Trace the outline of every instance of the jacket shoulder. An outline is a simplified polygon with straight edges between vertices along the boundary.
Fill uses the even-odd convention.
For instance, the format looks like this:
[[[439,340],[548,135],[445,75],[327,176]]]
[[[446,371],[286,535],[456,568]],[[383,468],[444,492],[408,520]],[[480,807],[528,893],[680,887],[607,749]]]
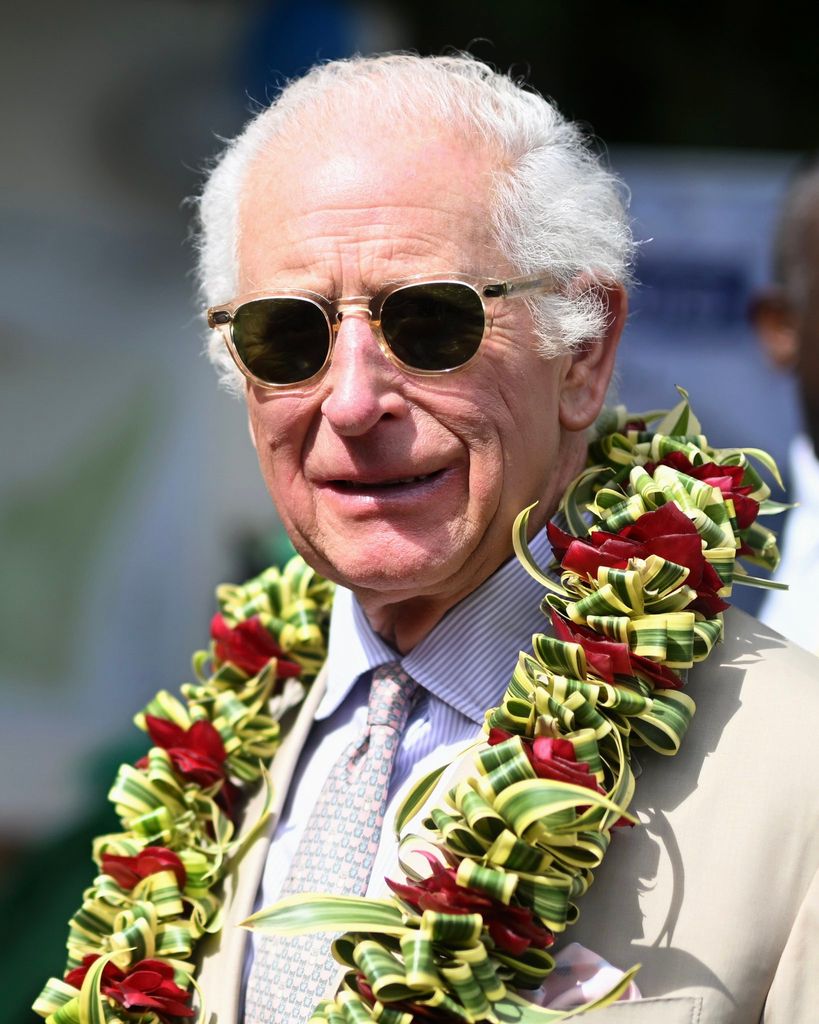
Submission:
[[[815,656],[750,615],[736,608],[731,608],[724,615],[724,637],[707,663],[707,667],[718,670],[743,669],[749,683],[763,679],[769,684],[786,682],[791,695],[819,701],[819,659]],[[786,672],[784,679],[780,674]]]

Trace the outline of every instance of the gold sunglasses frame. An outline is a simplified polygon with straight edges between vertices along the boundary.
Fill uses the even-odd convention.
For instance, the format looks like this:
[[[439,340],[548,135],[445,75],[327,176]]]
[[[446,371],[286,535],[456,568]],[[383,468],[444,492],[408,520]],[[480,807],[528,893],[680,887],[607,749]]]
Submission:
[[[553,275],[540,273],[519,276],[504,280],[490,279],[454,272],[448,275],[419,275],[388,282],[372,296],[353,296],[331,300],[316,292],[298,288],[246,293],[228,303],[207,308],[207,323],[210,328],[219,331],[236,366],[245,377],[261,388],[273,391],[291,390],[311,384],[330,367],[337,334],[343,318],[351,313],[366,316],[385,357],[404,372],[419,376],[438,376],[463,370],[477,358],[493,321],[492,308],[496,300],[557,292],[560,286]],[[392,295],[405,288],[423,284],[457,284],[469,286],[478,297],[482,305],[484,320],[483,334],[474,354],[465,362],[450,368],[426,370],[404,363],[393,351],[381,328],[381,313],[385,302]],[[279,384],[263,380],[252,373],[238,354],[233,337],[233,323],[237,313],[246,304],[262,299],[301,298],[320,308],[327,324],[329,340],[327,354],[321,367],[310,377],[298,382]]]

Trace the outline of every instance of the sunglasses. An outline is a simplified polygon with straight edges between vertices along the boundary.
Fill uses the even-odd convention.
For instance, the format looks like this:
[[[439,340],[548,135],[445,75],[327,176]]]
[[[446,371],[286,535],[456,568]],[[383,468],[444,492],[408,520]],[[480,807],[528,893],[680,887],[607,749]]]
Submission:
[[[344,317],[351,314],[366,316],[386,357],[405,372],[421,375],[443,374],[465,367],[475,358],[492,323],[495,301],[557,290],[555,278],[541,273],[502,281],[481,279],[459,274],[441,277],[415,277],[387,284],[374,295],[332,300],[310,291],[289,288],[273,294],[254,293],[224,305],[211,307],[207,312],[208,326],[221,332],[232,357],[243,374],[256,384],[269,389],[287,388],[312,382],[330,365],[335,338]]]

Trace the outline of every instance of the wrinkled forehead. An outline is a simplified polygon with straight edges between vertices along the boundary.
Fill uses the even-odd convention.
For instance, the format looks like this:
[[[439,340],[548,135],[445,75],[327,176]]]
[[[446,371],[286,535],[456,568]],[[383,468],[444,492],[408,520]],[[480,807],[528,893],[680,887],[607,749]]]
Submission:
[[[353,115],[343,123],[334,120],[324,123],[324,129],[300,136],[291,129],[272,138],[260,148],[250,166],[241,192],[239,226],[239,275],[256,279],[255,268],[263,258],[269,266],[278,260],[285,271],[290,260],[296,270],[306,265],[308,243],[313,243],[312,258],[320,258],[322,247],[339,254],[363,246],[380,263],[396,260],[396,276],[439,269],[479,272],[497,260],[491,205],[500,162],[488,147],[444,126],[426,125],[423,132],[415,122],[384,124],[367,117]],[[437,250],[441,255],[441,268],[429,266]],[[417,256],[424,266],[412,267],[412,256]],[[443,266],[455,258],[459,266]]]

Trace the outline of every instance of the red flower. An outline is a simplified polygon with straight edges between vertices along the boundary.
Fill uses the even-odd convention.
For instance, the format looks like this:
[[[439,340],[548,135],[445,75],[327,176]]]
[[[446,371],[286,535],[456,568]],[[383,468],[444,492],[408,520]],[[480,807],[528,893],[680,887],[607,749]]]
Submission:
[[[227,755],[220,735],[213,725],[205,720],[198,720],[187,730],[166,719],[146,714],[145,719],[148,732],[154,745],[166,750],[176,772],[185,779],[205,788],[222,783],[215,800],[233,819],[234,805],[241,791],[226,777],[224,765]],[[146,768],[149,762],[146,755],[135,763],[138,768]]]
[[[636,676],[655,688],[668,689],[681,689],[683,684],[679,676],[670,669],[630,650],[627,644],[609,640],[602,640],[588,627],[567,621],[556,612],[552,610],[551,619],[557,638],[565,642],[579,643],[584,649],[588,667],[603,681],[614,684],[617,676],[629,677]]]
[[[710,617],[728,608],[729,604],[720,598],[717,593],[723,585],[720,576],[703,555],[702,544],[698,531],[690,519],[672,501],[654,511],[644,514],[636,522],[622,529],[621,536],[644,543],[648,552],[689,568],[689,575],[685,583],[697,592],[697,598],[688,607]]]
[[[685,583],[697,592],[697,597],[688,607],[709,617],[727,608],[728,604],[716,595],[723,584],[715,570],[704,558],[700,536],[695,526],[674,502],[668,502],[655,511],[644,513],[636,522],[625,527],[616,535],[603,530],[595,531],[584,538],[574,538],[549,522],[547,531],[555,556],[563,567],[585,577],[596,577],[598,568],[604,566],[625,570],[631,557],[644,559],[653,554],[688,569],[689,573]]]
[[[106,853],[102,854],[102,871],[115,879],[120,888],[130,890],[143,879],[155,873],[166,870],[174,870],[180,890],[184,889],[186,882],[186,869],[176,853],[163,847],[144,847],[136,856],[123,856]]]
[[[210,722],[203,720],[197,721],[187,730],[166,719],[146,714],[145,719],[149,735],[154,745],[166,750],[176,771],[185,778],[205,788],[223,780],[225,776],[223,765],[227,755],[220,734]],[[147,767],[146,757],[137,762],[137,767]]]
[[[531,946],[545,948],[553,944],[553,933],[536,923],[530,910],[523,907],[507,905],[489,896],[458,884],[455,869],[445,867],[430,854],[421,851],[432,867],[432,875],[416,883],[402,884],[386,878],[387,883],[394,892],[418,911],[430,910],[448,914],[480,914],[492,938],[498,947],[517,956]]]
[[[547,534],[555,557],[562,567],[582,575],[595,577],[600,566],[622,569],[626,568],[629,558],[638,557],[639,545],[620,540],[619,536],[602,530],[593,532],[584,538],[575,537],[560,529],[552,521],[547,526]]]
[[[145,959],[123,971],[110,961],[104,966],[101,982],[101,992],[127,1010],[142,1012],[153,1010],[163,1021],[175,1017],[193,1017],[195,1012],[188,1004],[191,994],[177,985],[174,979],[174,971],[170,964],[157,959]],[[81,966],[66,973],[65,981],[76,988],[80,988],[90,967],[98,958],[100,954],[92,954],[85,957]]]
[[[539,737],[532,739],[521,737],[525,752],[533,769],[538,777],[585,787],[600,793],[604,792],[590,772],[589,765],[576,760],[574,745],[564,738]],[[490,731],[488,739],[489,745],[495,745],[510,739],[513,734],[494,726]]]
[[[219,662],[230,662],[252,677],[258,674],[273,657],[278,659],[276,673],[277,678],[281,679],[300,675],[302,669],[298,664],[282,659],[283,651],[256,615],[231,627],[220,613],[216,613],[211,622],[211,636],[214,641],[215,656]]]

